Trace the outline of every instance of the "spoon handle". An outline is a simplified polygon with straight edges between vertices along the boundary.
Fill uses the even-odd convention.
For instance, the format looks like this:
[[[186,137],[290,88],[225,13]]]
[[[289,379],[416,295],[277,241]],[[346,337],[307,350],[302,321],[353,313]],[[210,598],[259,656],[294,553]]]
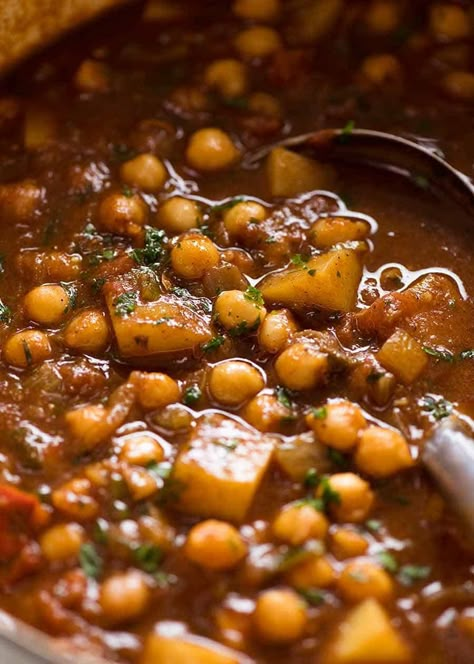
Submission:
[[[452,506],[455,511],[463,521],[468,529],[470,537],[474,539],[474,439],[466,434],[464,427],[455,418],[450,417],[437,427],[431,437],[426,441],[422,456],[423,462]]]

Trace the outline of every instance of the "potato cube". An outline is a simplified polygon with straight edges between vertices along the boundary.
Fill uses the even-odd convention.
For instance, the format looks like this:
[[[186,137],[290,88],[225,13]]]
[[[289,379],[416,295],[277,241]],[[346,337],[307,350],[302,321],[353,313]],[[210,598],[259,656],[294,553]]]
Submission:
[[[381,365],[386,369],[391,372],[402,382],[407,385],[413,383],[425,369],[428,363],[428,359],[420,344],[404,330],[397,329],[383,345],[376,356]]]
[[[375,599],[368,598],[350,611],[339,627],[339,632],[329,650],[330,654],[326,661],[332,664],[368,664],[372,663],[383,664],[404,664],[411,661],[411,654],[409,649],[402,638],[391,624],[387,614]]]
[[[108,284],[104,289],[105,297],[120,355],[124,358],[153,356],[162,353],[169,353],[189,351],[212,338],[212,334],[207,317],[192,309],[182,300],[171,295],[162,295],[154,302],[141,302],[137,291],[126,289],[121,282]]]
[[[332,179],[332,171],[330,167],[281,147],[276,147],[270,153],[267,159],[266,166],[267,177],[271,195],[275,197],[291,197],[304,192],[328,188]]]
[[[243,425],[228,417],[212,414],[201,418],[175,463],[173,477],[177,484],[179,496],[177,504],[177,508],[185,512],[204,517],[214,517],[239,522],[245,517],[271,459],[275,443],[274,439]]]
[[[291,268],[271,274],[263,279],[258,285],[266,302],[273,304],[280,304],[293,309],[298,308],[319,308],[331,310],[348,312],[355,308],[357,293],[362,274],[362,266],[358,253],[351,249],[339,249],[312,258],[306,263],[296,268]]]
[[[147,637],[143,655],[139,664],[251,664],[251,660],[240,653],[207,638],[197,636],[187,633],[182,623],[168,622],[162,622],[157,625],[154,632]]]

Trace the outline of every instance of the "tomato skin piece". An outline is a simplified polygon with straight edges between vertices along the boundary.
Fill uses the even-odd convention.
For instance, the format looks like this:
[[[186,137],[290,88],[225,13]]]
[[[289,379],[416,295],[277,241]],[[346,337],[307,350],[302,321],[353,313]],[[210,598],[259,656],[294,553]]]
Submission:
[[[4,562],[9,560],[19,552],[27,540],[33,529],[35,513],[40,504],[38,499],[34,496],[28,493],[11,486],[5,485],[0,485],[0,561]]]

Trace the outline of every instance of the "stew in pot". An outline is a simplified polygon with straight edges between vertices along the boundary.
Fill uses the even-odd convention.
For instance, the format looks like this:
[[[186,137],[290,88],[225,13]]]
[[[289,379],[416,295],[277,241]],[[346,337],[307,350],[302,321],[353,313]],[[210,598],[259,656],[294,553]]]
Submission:
[[[0,346],[0,607],[77,649],[120,663],[202,663],[457,664],[474,660],[474,608],[473,561],[463,529],[419,463],[424,439],[438,422],[455,412],[467,422],[474,416],[474,244],[472,228],[452,201],[443,199],[417,172],[409,180],[361,166],[329,165],[279,146],[252,166],[247,156],[288,136],[325,127],[380,129],[407,136],[433,149],[471,176],[474,162],[474,16],[471,3],[388,0],[234,0],[182,1],[140,3],[97,22],[27,63],[3,84],[0,99]]]

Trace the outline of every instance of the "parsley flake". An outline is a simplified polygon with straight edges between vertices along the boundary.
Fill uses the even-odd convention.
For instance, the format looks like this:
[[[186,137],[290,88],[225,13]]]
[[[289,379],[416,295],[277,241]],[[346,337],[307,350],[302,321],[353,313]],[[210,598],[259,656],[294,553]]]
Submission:
[[[101,574],[103,566],[103,562],[93,543],[83,543],[79,552],[79,559],[80,565],[85,575],[90,578],[97,579]]]
[[[137,293],[133,291],[122,293],[122,294],[116,297],[113,301],[114,312],[116,316],[123,317],[130,315],[135,310],[137,302]]]

